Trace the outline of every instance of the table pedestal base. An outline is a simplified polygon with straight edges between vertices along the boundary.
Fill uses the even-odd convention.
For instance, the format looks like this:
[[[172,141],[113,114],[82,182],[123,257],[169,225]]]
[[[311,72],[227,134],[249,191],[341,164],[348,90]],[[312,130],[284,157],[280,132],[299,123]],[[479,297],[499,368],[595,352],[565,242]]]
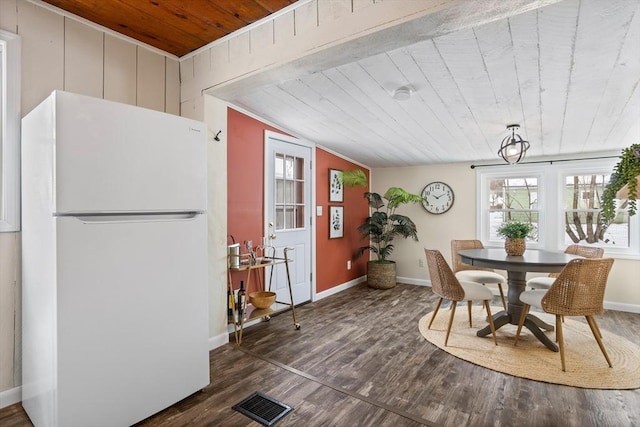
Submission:
[[[508,300],[507,311],[501,311],[493,315],[494,324],[496,330],[507,324],[517,325],[520,318],[521,311],[523,306],[519,298],[521,293],[524,292],[526,285],[526,272],[508,271]],[[528,314],[523,325],[535,335],[546,347],[555,352],[559,351],[558,346],[547,337],[542,330],[553,331],[554,327],[531,314]],[[477,332],[477,336],[483,337],[491,333],[490,326],[488,325]]]

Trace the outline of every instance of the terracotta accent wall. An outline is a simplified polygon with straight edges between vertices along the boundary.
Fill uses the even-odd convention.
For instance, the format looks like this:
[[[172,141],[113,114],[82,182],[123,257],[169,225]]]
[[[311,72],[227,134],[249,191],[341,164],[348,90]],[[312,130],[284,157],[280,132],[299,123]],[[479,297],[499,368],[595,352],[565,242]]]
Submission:
[[[227,158],[228,190],[227,218],[228,224],[228,234],[233,236],[236,242],[241,244],[244,253],[244,241],[251,240],[257,245],[263,236],[264,176],[264,130],[283,132],[235,110],[228,108]],[[316,206],[322,206],[323,215],[316,218],[316,265],[315,292],[321,292],[358,278],[366,274],[366,255],[358,260],[354,259],[357,248],[364,244],[356,230],[357,226],[369,215],[368,206],[363,196],[364,188],[346,188],[344,192],[344,203],[330,203],[345,206],[344,238],[329,239],[329,229],[328,174],[329,168],[347,170],[359,168],[359,166],[333,154],[316,148],[316,165],[314,165],[316,182]],[[246,277],[242,272],[233,276],[234,285],[237,289],[240,280]],[[347,271],[347,260],[352,260],[352,269]],[[252,278],[251,290],[255,289],[255,283]],[[369,171],[365,167],[361,169],[369,176]],[[230,244],[232,237],[227,237]]]
[[[369,258],[368,254],[356,259],[357,248],[367,243],[360,236],[356,229],[369,215],[368,203],[362,194],[369,189],[362,187],[344,188],[344,203],[329,202],[329,169],[350,170],[361,168],[369,178],[369,170],[319,148],[316,151],[316,206],[322,206],[323,215],[316,218],[316,292],[321,292],[358,278],[366,274],[366,263]],[[329,209],[331,205],[344,206],[344,237],[335,239],[329,239]],[[352,264],[351,270],[346,269],[348,259]]]
[[[236,243],[241,243],[241,252],[246,252],[244,242],[251,239],[254,246],[260,244],[263,235],[264,201],[264,132],[268,130],[282,134],[283,132],[233,109],[228,108],[227,122],[228,126],[227,131],[227,217],[228,243],[232,243],[230,235],[234,237]],[[238,273],[233,275],[235,288],[239,288],[239,281],[246,279],[246,273]],[[256,290],[253,278],[251,290]]]

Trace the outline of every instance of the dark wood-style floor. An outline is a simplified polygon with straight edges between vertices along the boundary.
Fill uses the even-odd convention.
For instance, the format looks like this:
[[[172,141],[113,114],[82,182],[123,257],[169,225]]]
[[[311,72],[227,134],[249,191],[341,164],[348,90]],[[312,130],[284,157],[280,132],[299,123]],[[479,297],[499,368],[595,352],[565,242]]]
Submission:
[[[293,407],[293,411],[279,422],[278,426],[486,426],[640,426],[640,390],[622,391],[591,390],[543,383],[514,377],[479,367],[451,356],[427,342],[418,331],[418,320],[433,308],[435,297],[428,287],[400,285],[391,290],[375,290],[359,286],[296,309],[302,328],[296,331],[289,311],[246,330],[241,348],[230,343],[211,352],[211,384],[204,390],[141,422],[138,426],[260,426],[230,407],[255,391],[260,391]],[[598,318],[600,327],[617,333],[640,345],[640,315],[609,311]],[[4,427],[31,426],[19,403],[0,411],[0,425]]]

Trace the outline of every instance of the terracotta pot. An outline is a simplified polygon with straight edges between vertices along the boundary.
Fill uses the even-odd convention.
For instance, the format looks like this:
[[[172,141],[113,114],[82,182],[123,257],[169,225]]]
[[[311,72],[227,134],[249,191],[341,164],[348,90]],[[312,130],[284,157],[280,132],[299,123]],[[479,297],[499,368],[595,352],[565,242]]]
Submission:
[[[373,261],[369,261],[367,264],[367,282],[369,287],[376,289],[389,289],[396,286],[396,266],[395,262],[380,263]]]
[[[526,249],[525,238],[506,238],[505,243],[505,250],[508,256],[522,256]]]

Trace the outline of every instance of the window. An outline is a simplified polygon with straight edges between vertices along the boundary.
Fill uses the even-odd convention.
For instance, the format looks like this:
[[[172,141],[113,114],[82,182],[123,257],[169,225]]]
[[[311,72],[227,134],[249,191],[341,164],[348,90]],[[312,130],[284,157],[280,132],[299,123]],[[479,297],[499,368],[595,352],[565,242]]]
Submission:
[[[276,216],[276,230],[295,229],[300,229],[305,227],[305,209],[304,186],[305,182],[304,171],[304,159],[279,153],[276,153],[274,166],[275,172],[276,198],[275,202]]]
[[[537,231],[539,221],[538,202],[538,184],[539,178],[534,175],[516,177],[498,176],[490,178],[489,183],[489,202],[487,218],[488,218],[488,232],[489,240],[501,240],[495,230],[504,222],[515,220],[531,223]],[[537,233],[528,240],[537,241]]]
[[[605,226],[600,222],[600,208],[601,196],[617,160],[616,156],[599,160],[593,160],[531,164],[522,164],[515,167],[502,166],[479,168],[477,172],[477,181],[479,198],[477,227],[480,239],[488,246],[502,246],[503,238],[494,231],[503,222],[512,219],[527,221],[534,225],[534,235],[527,243],[528,247],[563,251],[569,244],[596,245],[604,248],[608,256],[638,259],[640,255],[640,215],[629,217],[624,200],[618,203],[618,214],[613,222]]]
[[[20,135],[20,48],[19,39],[16,35],[0,30],[0,232],[19,231],[20,225],[19,145]]]
[[[601,222],[600,205],[602,194],[609,179],[610,174],[564,174],[563,204],[564,216],[564,246],[575,243],[584,244],[596,244],[605,248],[630,248],[629,217],[626,209],[619,209],[619,213],[612,223],[605,227]]]

